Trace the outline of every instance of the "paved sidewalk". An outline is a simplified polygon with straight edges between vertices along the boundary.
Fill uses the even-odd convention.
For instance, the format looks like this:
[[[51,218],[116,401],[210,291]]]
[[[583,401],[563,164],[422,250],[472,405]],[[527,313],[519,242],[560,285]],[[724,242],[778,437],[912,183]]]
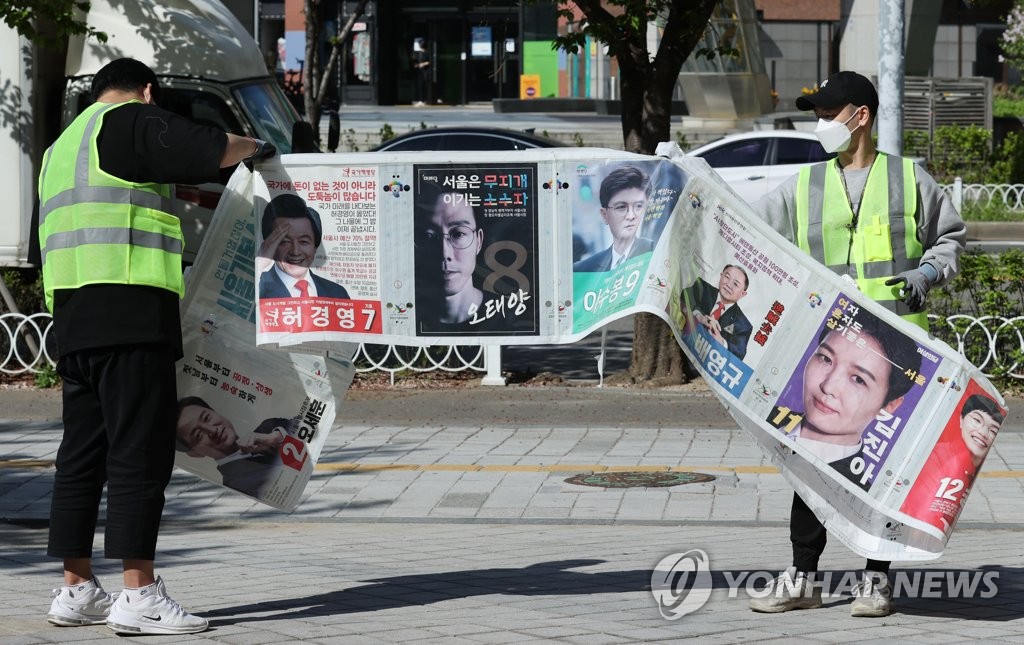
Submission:
[[[982,572],[995,574],[995,597],[899,599],[899,613],[883,619],[849,618],[849,589],[837,584],[824,609],[765,616],[748,611],[744,573],[784,567],[790,558],[786,525],[792,490],[712,398],[693,393],[582,388],[478,388],[429,394],[389,393],[372,400],[352,400],[342,413],[300,506],[290,515],[177,471],[169,488],[158,566],[176,600],[211,619],[212,630],[190,637],[150,637],[146,642],[309,643],[407,642],[442,643],[675,641],[700,636],[702,642],[791,640],[795,635],[812,644],[884,637],[904,642],[961,642],[974,639],[1018,642],[1024,629],[1024,508],[1023,499],[1024,429],[1012,416],[993,448],[958,529],[942,559],[899,569],[949,579]],[[52,464],[61,433],[58,421],[0,420],[0,593],[0,642],[7,644],[114,639],[105,627],[62,629],[44,623],[49,591],[59,581],[56,563],[44,556]],[[700,548],[710,556],[712,595],[702,609],[676,620],[663,619],[649,589],[652,569],[664,556]],[[662,488],[601,489],[565,483],[572,474],[618,470],[697,471],[717,477],[713,482]],[[835,543],[822,559],[838,581],[862,561]],[[112,591],[121,587],[116,563],[100,560],[99,576]],[[730,598],[730,583],[740,577],[744,582]]]

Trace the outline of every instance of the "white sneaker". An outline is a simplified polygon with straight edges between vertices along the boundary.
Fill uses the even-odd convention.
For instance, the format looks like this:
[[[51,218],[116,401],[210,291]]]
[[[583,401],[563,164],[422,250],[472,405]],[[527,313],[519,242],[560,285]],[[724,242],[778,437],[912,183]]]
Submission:
[[[756,612],[767,613],[776,613],[799,609],[810,609],[822,607],[821,588],[808,578],[804,572],[798,572],[795,567],[789,567],[786,571],[773,580],[765,590],[765,596],[758,598],[751,598],[749,605],[750,609]]]
[[[886,574],[872,571],[865,571],[862,579],[853,589],[854,599],[851,606],[851,617],[886,617],[894,611],[894,603],[892,599],[892,588]]]
[[[188,613],[176,602],[168,596],[162,578],[158,577],[156,582],[148,586],[137,589],[123,589],[109,613],[107,624],[116,634],[186,634],[202,632],[207,629],[209,625],[207,620]]]
[[[88,582],[76,585],[66,585],[53,590],[54,597],[46,620],[55,625],[68,627],[101,624],[105,623],[117,594],[110,595],[103,588],[95,577]]]

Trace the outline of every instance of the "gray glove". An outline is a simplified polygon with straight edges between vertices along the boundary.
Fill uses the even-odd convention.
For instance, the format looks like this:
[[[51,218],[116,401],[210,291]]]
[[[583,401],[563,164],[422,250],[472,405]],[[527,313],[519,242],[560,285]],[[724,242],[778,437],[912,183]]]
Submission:
[[[900,295],[904,301],[914,313],[923,311],[927,295],[932,285],[938,279],[938,273],[930,264],[922,263],[919,268],[900,273],[885,282],[885,286],[894,286],[901,283]]]

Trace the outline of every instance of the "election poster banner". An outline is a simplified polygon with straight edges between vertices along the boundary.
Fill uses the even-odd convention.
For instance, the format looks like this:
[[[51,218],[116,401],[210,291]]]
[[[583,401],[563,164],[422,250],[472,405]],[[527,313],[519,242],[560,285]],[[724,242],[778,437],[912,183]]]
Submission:
[[[414,219],[412,235],[415,273],[414,315],[417,336],[460,336],[470,334],[485,336],[537,336],[539,332],[539,312],[537,303],[538,253],[538,226],[535,164],[475,164],[471,166],[423,164],[415,166]]]
[[[967,383],[954,415],[950,417],[931,450],[923,453],[925,460],[900,508],[901,512],[930,524],[941,530],[946,538],[951,533],[972,489],[976,477],[1008,412],[975,381],[971,380]]]
[[[859,554],[875,559],[924,560],[940,556],[1006,411],[1003,399],[981,372],[954,350],[858,292],[855,280],[826,269],[774,231],[704,163],[667,144],[658,158],[609,150],[570,148],[508,153],[498,162],[486,152],[287,155],[259,166],[247,195],[229,199],[192,274],[197,280],[185,324],[190,345],[181,369],[182,386],[232,423],[237,440],[233,460],[295,437],[314,458],[332,422],[346,379],[329,355],[351,356],[355,343],[508,345],[575,342],[614,319],[644,311],[661,317],[736,423],[747,430],[832,534]],[[181,457],[217,482],[221,458],[191,455]],[[277,504],[294,498],[287,481],[300,481],[301,471],[274,483]],[[193,409],[196,419],[211,412]]]
[[[350,361],[329,358],[317,352],[285,352],[261,350],[255,346],[255,277],[253,269],[257,242],[253,220],[252,175],[242,167],[232,176],[195,264],[187,275],[187,294],[182,307],[183,359],[178,364],[178,402],[176,432],[176,466],[281,510],[292,510],[298,503],[333,424],[341,396],[355,373]],[[354,346],[334,348],[341,355],[351,356]]]
[[[819,460],[865,491],[869,490],[893,451],[898,449],[902,433],[938,367],[938,360],[909,336],[858,305],[845,293],[841,293],[828,309],[828,314],[797,364],[766,420],[770,426],[777,429],[810,459]]]
[[[274,342],[287,345],[298,342],[344,340],[347,332],[356,330],[364,334],[381,334],[379,199],[378,167],[348,164],[328,172],[323,168],[261,175],[253,201],[260,235],[256,261],[258,325],[261,342]]]
[[[643,282],[680,194],[685,178],[682,169],[675,165],[652,160],[632,160],[578,164],[569,190],[572,197],[572,239],[573,333],[587,332],[601,325],[604,320],[636,305]]]

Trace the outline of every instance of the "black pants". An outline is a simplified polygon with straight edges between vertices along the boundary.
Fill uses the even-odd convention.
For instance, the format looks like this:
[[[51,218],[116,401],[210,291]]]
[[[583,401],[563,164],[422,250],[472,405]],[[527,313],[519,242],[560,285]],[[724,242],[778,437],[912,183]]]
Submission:
[[[60,358],[56,369],[63,379],[63,438],[58,451],[51,508],[48,555],[61,558],[90,558],[103,486],[107,484],[107,514],[104,551],[107,558],[153,560],[164,502],[164,491],[169,481],[175,454],[176,394],[174,353],[170,345],[143,344],[78,351]]]
[[[827,540],[827,533],[826,529],[800,497],[794,492],[790,523],[790,536],[793,552],[793,564],[798,571],[810,572],[817,571],[819,559],[825,548]],[[875,571],[887,574],[891,563],[887,561],[880,561],[868,559],[865,568],[870,571]]]

